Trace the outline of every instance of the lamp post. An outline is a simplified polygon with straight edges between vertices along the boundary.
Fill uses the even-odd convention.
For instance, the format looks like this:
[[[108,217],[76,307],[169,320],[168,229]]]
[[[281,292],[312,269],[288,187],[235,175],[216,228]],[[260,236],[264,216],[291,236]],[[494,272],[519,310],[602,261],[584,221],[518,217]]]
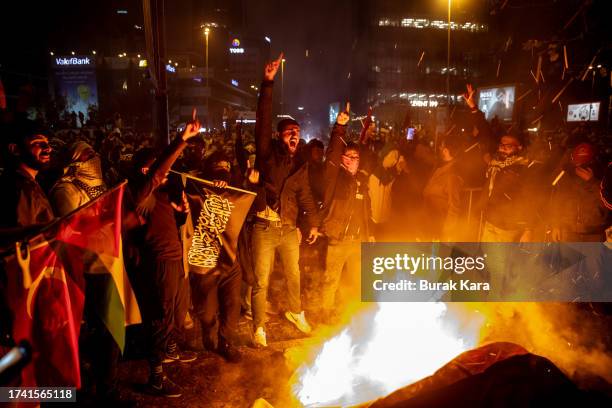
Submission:
[[[286,61],[284,57],[281,61],[281,114],[284,114],[284,66]]]
[[[209,27],[205,27],[204,31],[205,37],[205,49],[206,83],[206,115],[208,120],[209,112],[209,97],[208,95],[210,91],[209,84],[209,49],[208,49],[210,29]]]
[[[450,38],[451,40],[451,0],[448,0],[448,16],[447,39],[447,73],[446,84],[447,100],[447,104],[450,110],[450,57],[451,53],[450,49],[451,45]]]
[[[209,79],[208,81],[209,73],[209,67],[208,60],[209,62],[208,55],[208,47],[209,39],[210,29],[211,28],[207,27],[204,29],[205,39],[205,55],[206,75],[206,85],[208,88],[209,84]]]

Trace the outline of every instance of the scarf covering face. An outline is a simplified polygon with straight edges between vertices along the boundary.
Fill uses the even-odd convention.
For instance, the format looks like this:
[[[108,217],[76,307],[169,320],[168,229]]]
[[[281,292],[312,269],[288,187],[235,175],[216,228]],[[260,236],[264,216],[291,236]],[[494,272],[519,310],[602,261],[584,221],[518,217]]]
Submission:
[[[528,159],[518,155],[514,155],[505,158],[504,160],[493,159],[491,160],[487,169],[486,176],[489,180],[488,189],[488,196],[491,196],[497,174],[504,168],[516,164],[525,166],[528,165],[529,161]]]
[[[359,161],[353,160],[352,161],[343,159],[342,167],[344,167],[350,174],[354,176],[357,172],[359,167]]]
[[[98,197],[107,190],[106,186],[103,179],[102,172],[101,158],[96,154],[90,159],[84,162],[78,161],[79,158],[84,151],[92,147],[84,142],[77,142],[72,147],[71,161],[68,166],[64,169],[66,178],[80,188],[85,191],[88,196],[92,199]]]

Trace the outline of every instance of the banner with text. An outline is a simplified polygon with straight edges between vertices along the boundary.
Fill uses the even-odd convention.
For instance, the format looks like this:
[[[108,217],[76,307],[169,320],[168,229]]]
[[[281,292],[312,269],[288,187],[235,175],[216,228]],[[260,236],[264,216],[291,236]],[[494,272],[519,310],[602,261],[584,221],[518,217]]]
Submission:
[[[232,265],[236,257],[238,236],[250,207],[255,197],[254,193],[230,187],[222,189],[214,187],[211,182],[187,176],[185,183],[185,191],[189,201],[194,229],[188,252],[188,266],[190,271],[198,273],[205,273],[215,268],[221,262]]]

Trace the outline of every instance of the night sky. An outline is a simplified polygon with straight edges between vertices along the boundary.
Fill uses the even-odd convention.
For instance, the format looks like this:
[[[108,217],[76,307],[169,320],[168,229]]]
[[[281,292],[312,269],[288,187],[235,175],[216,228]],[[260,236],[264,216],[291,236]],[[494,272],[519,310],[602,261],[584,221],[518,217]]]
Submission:
[[[304,106],[306,111],[319,118],[323,116],[329,103],[345,101],[349,96],[350,55],[356,44],[357,33],[364,28],[360,24],[357,6],[368,2],[361,0],[312,1],[302,2],[274,0],[262,1],[245,1],[243,7],[246,30],[257,35],[267,35],[272,39],[271,48],[273,56],[284,50],[287,61],[285,75],[285,99],[288,110],[295,110],[297,106]],[[2,6],[0,70],[8,92],[13,84],[5,79],[9,76],[35,80],[44,80],[49,49],[67,53],[74,48],[77,52],[90,52],[94,45],[103,49],[109,36],[120,37],[122,26],[111,23],[117,21],[116,8],[128,7],[136,11],[130,18],[141,18],[141,1],[122,1],[11,2],[10,11],[6,1]],[[512,33],[517,43],[528,38],[554,38],[556,32],[562,38],[572,37],[576,58],[588,59],[593,50],[603,45],[602,58],[609,58],[611,39],[605,12],[608,0],[593,0],[586,17],[580,17],[565,33],[559,28],[586,2],[582,0],[509,0],[502,14],[490,14],[505,2],[494,0],[455,0],[452,13],[462,18],[474,17],[490,25],[492,35]],[[169,51],[202,39],[189,38],[197,29],[198,23],[192,18],[193,8],[201,4],[214,6],[215,1],[166,0],[168,41]],[[402,2],[407,14],[419,12],[445,16],[446,0]],[[389,1],[380,1],[381,7]]]

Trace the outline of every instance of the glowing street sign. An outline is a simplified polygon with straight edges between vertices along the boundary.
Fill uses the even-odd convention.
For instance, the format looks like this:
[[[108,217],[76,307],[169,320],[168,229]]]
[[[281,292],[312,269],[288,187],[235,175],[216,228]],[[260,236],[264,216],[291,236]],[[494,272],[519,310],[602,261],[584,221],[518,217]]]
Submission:
[[[93,62],[90,58],[86,57],[78,58],[80,57],[73,57],[69,58],[63,57],[64,58],[60,57],[61,58],[55,58],[55,61],[56,65],[60,66],[65,65],[63,66],[76,65],[91,65],[94,63]]]
[[[436,107],[439,105],[437,100],[416,100],[412,99],[414,100],[410,100],[410,105],[413,107]]]
[[[231,43],[232,47],[229,50],[231,54],[243,54],[244,52],[244,48],[240,47],[241,43],[239,39],[238,38],[234,38]]]

